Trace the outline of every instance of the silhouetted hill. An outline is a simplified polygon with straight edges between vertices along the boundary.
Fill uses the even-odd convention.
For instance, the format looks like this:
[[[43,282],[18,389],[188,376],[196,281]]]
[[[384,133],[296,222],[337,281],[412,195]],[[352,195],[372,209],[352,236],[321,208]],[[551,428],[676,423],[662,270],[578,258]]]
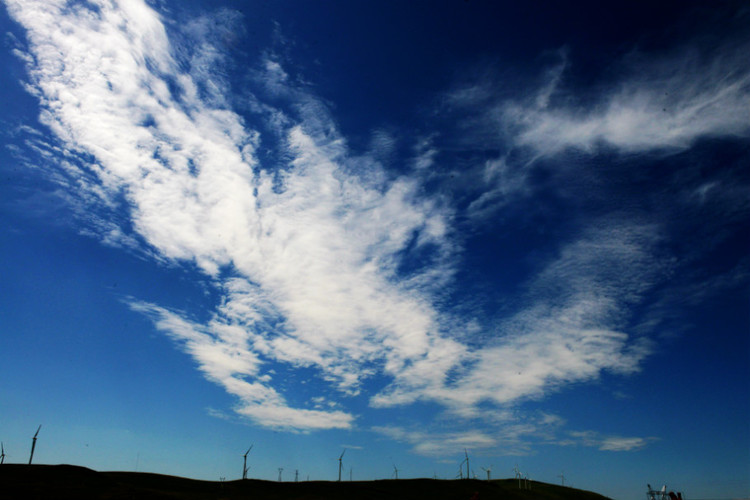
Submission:
[[[130,472],[98,472],[82,467],[67,465],[33,465],[5,464],[0,467],[0,499],[111,500],[151,499],[190,500],[208,499],[225,500],[241,499],[266,500],[398,500],[402,499],[469,500],[473,498],[481,500],[607,500],[604,496],[591,492],[533,481],[529,482],[530,490],[519,490],[517,481],[511,479],[486,481],[482,480],[449,480],[415,479],[342,482],[316,481],[294,483],[256,480],[217,482],[196,480],[157,474]]]

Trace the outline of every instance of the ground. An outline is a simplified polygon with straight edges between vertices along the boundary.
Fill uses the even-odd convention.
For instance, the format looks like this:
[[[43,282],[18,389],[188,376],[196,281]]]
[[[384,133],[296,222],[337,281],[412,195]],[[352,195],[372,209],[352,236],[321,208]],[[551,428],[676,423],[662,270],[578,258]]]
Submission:
[[[348,499],[365,500],[388,499],[484,500],[488,499],[517,500],[607,500],[604,496],[591,492],[533,481],[529,481],[529,489],[519,489],[517,481],[512,479],[491,480],[450,480],[416,479],[343,482],[318,481],[300,482],[275,482],[258,480],[211,482],[157,474],[130,472],[98,472],[87,468],[69,465],[33,465],[5,464],[0,467],[0,499],[36,499],[75,500],[164,499],[206,499],[327,500]]]

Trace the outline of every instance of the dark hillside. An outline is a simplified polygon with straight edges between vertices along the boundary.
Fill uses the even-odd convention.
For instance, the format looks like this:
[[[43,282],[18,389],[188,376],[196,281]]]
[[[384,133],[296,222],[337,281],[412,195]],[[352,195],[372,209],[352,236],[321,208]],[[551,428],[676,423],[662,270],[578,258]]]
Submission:
[[[203,481],[157,474],[128,472],[96,472],[86,468],[67,465],[54,466],[5,464],[0,467],[0,499],[120,500],[131,499],[197,500],[201,499],[324,500],[398,500],[402,499],[469,500],[473,498],[480,500],[602,500],[607,498],[595,493],[538,482],[530,482],[531,490],[519,490],[516,480],[447,480],[417,479],[344,482],[315,481],[294,483],[255,480],[219,482]]]

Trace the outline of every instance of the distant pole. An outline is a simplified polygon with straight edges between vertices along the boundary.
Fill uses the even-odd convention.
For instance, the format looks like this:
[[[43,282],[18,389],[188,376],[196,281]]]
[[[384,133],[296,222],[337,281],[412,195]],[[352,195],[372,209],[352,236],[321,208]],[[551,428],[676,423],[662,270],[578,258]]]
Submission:
[[[29,461],[29,465],[33,464],[32,463],[34,452],[38,434],[41,428],[41,424],[35,434],[32,441],[32,445],[30,457]]]

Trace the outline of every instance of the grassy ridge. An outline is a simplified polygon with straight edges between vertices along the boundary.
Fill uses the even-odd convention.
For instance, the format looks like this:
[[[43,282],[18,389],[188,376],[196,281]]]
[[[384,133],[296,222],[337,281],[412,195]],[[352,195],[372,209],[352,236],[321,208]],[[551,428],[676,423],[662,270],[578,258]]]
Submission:
[[[314,481],[296,483],[255,480],[218,482],[197,480],[157,474],[129,472],[98,472],[82,467],[66,465],[33,465],[5,464],[0,467],[0,499],[113,500],[137,499],[190,500],[214,499],[295,500],[399,500],[425,499],[450,500],[607,500],[604,496],[591,492],[533,481],[530,490],[519,490],[517,480],[449,480],[413,479],[342,482]]]

